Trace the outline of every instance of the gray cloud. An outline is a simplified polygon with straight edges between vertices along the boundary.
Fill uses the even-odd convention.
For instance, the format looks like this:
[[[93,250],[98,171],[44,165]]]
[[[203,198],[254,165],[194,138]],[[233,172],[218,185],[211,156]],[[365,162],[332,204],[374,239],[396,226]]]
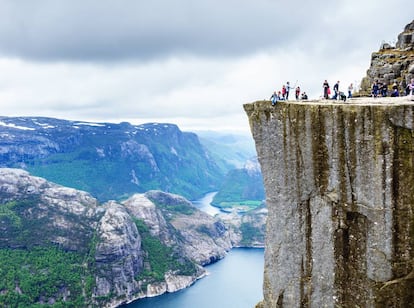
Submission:
[[[11,0],[2,0],[1,4],[0,17],[0,51],[2,55],[41,60],[79,60],[83,61],[136,59],[146,60],[173,54],[195,54],[203,56],[219,56],[223,57],[247,54],[264,48],[287,47],[299,40],[314,34],[324,37],[327,33],[322,28],[320,33],[311,33],[312,29],[324,22],[319,18],[313,20],[308,17],[326,11],[327,15],[339,10],[342,5],[325,1],[306,2],[300,1],[244,0],[240,1],[230,0],[225,1],[217,0],[200,1],[188,0],[176,0],[164,1],[160,0],[144,1],[129,0],[117,1],[102,0],[70,1],[42,0],[33,1]]]
[[[249,129],[246,117],[241,104],[260,99],[267,99],[288,80],[299,85],[313,98],[320,97],[322,81],[327,78],[331,83],[339,79],[343,87],[352,82],[358,84],[369,65],[371,52],[378,50],[382,41],[393,42],[413,16],[409,9],[412,0],[395,0],[391,3],[384,0],[317,0],[313,1],[249,0],[117,0],[0,0],[0,99],[3,115],[38,115],[78,120],[149,122],[171,122],[187,129]]]

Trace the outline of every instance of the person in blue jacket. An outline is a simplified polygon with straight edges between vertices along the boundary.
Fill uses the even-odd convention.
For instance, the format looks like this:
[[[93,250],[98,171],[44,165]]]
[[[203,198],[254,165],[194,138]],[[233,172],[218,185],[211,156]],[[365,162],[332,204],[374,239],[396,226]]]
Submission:
[[[375,81],[372,87],[372,94],[374,98],[378,97],[379,87],[378,83],[379,82]]]
[[[279,99],[279,97],[277,93],[275,92],[277,91],[274,91],[270,98],[271,102],[272,102],[272,106],[275,106]]]

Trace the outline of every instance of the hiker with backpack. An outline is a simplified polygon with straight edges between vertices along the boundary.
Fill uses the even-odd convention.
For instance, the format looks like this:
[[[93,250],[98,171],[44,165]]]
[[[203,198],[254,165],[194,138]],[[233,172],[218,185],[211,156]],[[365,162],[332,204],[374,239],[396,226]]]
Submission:
[[[329,84],[326,79],[323,84],[324,93],[324,97],[325,99],[329,99],[330,89]]]
[[[337,100],[339,93],[339,81],[337,81],[337,84],[336,82],[333,88],[334,92],[334,96],[332,98],[333,100]]]

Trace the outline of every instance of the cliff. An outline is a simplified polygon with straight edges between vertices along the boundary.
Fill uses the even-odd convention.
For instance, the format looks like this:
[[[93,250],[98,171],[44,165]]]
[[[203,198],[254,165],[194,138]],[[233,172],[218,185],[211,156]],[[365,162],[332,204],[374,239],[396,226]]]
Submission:
[[[260,306],[265,308],[284,307],[412,307],[414,301],[414,103],[404,98],[366,98],[344,103],[321,101],[279,103],[276,107],[264,101],[244,105],[255,142],[264,181],[268,211],[265,250],[264,299]]]
[[[38,304],[57,304],[78,307],[98,306],[111,307],[140,298],[175,291],[187,287],[206,273],[202,266],[224,257],[233,244],[233,233],[219,220],[199,211],[183,197],[158,191],[150,191],[144,194],[136,194],[121,203],[111,201],[101,204],[88,193],[52,183],[20,169],[0,168],[0,306],[11,307],[22,305],[26,307]]]
[[[400,93],[404,93],[407,86],[412,78],[414,78],[414,19],[411,23],[407,24],[402,32],[398,36],[395,47],[387,43],[383,43],[379,51],[372,53],[370,66],[367,71],[367,75],[362,79],[361,84],[360,95],[369,95],[371,92],[372,85],[375,80],[388,86],[389,91],[394,82],[398,85]]]

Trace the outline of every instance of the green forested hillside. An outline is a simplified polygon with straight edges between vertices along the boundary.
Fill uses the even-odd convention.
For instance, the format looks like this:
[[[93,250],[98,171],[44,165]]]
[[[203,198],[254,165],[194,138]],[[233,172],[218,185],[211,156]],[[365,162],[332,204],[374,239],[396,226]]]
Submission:
[[[0,117],[1,123],[0,128],[1,140],[0,167],[24,168],[32,174],[43,177],[58,184],[90,192],[101,201],[126,198],[132,194],[155,189],[182,195],[190,199],[198,198],[208,191],[216,190],[224,175],[223,162],[217,157],[213,158],[202,144],[194,133],[183,132],[174,124],[151,123],[140,125],[105,123],[93,123],[34,117],[15,118],[9,117]]]
[[[94,278],[89,266],[89,261],[86,254],[85,256],[75,252],[67,252],[52,246],[40,247],[28,250],[24,249],[0,249],[0,307],[50,307],[51,303],[55,307],[81,307],[85,305],[91,297]]]
[[[265,197],[262,177],[259,171],[252,172],[246,169],[234,169],[227,174],[223,183],[218,192],[213,199],[212,204],[223,209],[236,207],[240,209],[247,210],[253,209],[262,204]]]

